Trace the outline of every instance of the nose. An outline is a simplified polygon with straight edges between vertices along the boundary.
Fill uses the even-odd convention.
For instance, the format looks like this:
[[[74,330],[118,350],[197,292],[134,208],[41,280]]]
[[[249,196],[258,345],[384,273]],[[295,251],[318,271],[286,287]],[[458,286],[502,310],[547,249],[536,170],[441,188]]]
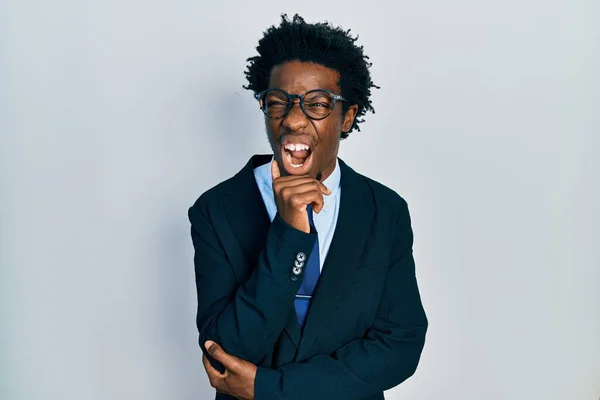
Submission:
[[[301,130],[306,127],[309,122],[307,117],[302,110],[298,101],[294,101],[291,108],[288,113],[282,121],[282,125],[292,132],[296,132]]]

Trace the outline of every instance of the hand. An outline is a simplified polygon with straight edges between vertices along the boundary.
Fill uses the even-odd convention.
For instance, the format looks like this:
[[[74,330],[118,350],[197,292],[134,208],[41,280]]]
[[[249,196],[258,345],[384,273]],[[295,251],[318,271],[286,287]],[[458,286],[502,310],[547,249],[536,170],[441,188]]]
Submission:
[[[308,175],[291,175],[282,177],[276,159],[271,162],[271,169],[273,180],[273,190],[278,211],[281,218],[291,226],[301,231],[308,233],[310,232],[310,226],[307,211],[307,205],[312,204],[315,212],[319,213],[324,205],[323,194],[328,195],[332,193],[323,183]]]
[[[242,400],[254,400],[254,385],[257,368],[254,364],[229,354],[224,351],[217,343],[210,341],[205,341],[205,347],[210,355],[226,367],[224,373],[222,374],[212,366],[206,356],[203,356],[203,363],[209,378],[210,385],[220,393],[224,393]]]

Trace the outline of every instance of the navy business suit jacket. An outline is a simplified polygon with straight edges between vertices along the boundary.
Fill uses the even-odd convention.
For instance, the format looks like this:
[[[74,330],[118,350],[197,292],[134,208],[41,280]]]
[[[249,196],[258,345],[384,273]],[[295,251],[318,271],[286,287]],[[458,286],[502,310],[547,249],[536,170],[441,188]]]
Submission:
[[[298,253],[303,252],[309,257],[316,238],[316,232],[305,233],[291,227],[278,216],[270,221],[254,177],[253,169],[271,160],[271,155],[253,156],[239,173],[204,193],[189,210],[192,238],[195,249],[194,259],[198,301],[197,323],[200,347],[218,369],[223,367],[207,354],[203,344],[210,339],[220,344],[226,352],[256,364],[255,400],[310,399],[355,399],[360,400],[383,399],[383,391],[396,386],[414,373],[424,344],[427,322],[418,291],[412,252],[413,237],[407,203],[392,190],[357,173],[340,160],[342,196],[336,229],[303,329],[297,323],[293,300],[303,279],[294,280],[291,271]],[[217,399],[231,399],[227,395],[217,394]]]

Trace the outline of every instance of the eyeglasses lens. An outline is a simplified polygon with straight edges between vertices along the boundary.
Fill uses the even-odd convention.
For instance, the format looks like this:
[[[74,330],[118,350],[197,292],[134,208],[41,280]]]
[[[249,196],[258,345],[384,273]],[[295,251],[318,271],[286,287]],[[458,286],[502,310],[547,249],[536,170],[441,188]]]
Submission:
[[[314,91],[307,94],[304,98],[304,110],[308,117],[315,119],[322,119],[328,116],[331,112],[333,102],[333,98],[329,93],[322,91]],[[277,90],[271,90],[265,93],[263,100],[263,109],[268,116],[272,118],[283,118],[287,113],[291,107],[290,100],[284,92]]]

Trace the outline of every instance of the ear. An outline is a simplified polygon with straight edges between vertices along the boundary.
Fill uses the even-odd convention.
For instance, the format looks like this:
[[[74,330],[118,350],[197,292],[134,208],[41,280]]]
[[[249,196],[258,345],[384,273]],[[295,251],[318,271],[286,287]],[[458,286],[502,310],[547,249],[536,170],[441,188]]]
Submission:
[[[344,132],[349,132],[352,127],[354,121],[356,117],[358,110],[358,105],[354,104],[355,105],[351,105],[344,115],[343,117],[341,131]]]

